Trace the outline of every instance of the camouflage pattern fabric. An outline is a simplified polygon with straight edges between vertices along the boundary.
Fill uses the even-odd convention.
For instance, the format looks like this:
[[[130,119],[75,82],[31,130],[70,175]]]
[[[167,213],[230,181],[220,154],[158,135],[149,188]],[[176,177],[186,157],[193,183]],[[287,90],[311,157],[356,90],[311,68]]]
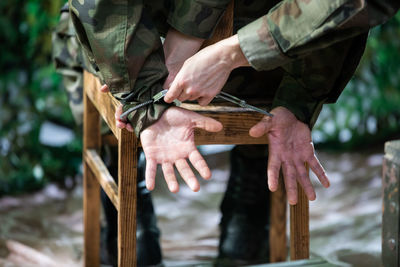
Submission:
[[[399,5],[393,1],[365,1],[321,0],[284,1],[236,0],[234,26],[238,34],[241,47],[250,63],[258,72],[248,68],[234,70],[223,90],[241,97],[258,99],[271,99],[272,107],[284,106],[293,112],[298,119],[312,126],[315,121],[323,103],[335,101],[354,72],[363,52],[368,28],[377,24],[382,23],[395,13]],[[162,89],[162,85],[167,74],[159,34],[164,35],[171,26],[186,34],[202,38],[209,37],[230,0],[202,0],[194,1],[172,0],[125,1],[97,0],[70,0],[71,12],[77,35],[92,64],[96,65],[103,76],[103,81],[109,85],[114,96],[121,101],[126,109],[150,98]],[[130,114],[128,118],[135,129],[136,134],[156,121],[168,107],[165,103],[148,106]]]
[[[65,4],[60,11],[60,20],[52,35],[52,58],[57,72],[62,75],[64,87],[67,93],[69,103],[75,122],[80,126],[83,122],[83,68],[99,77],[101,77],[101,73],[95,70],[96,67],[91,64],[88,58],[81,48],[81,45],[77,39],[75,29],[70,18],[68,4]]]
[[[241,47],[251,65],[258,70],[267,70],[281,66],[295,58],[319,49],[330,46],[334,43],[353,37],[366,32],[374,26],[384,23],[397,12],[400,6],[400,2],[395,0],[287,0],[280,2],[265,15],[241,29],[238,34]]]
[[[60,21],[52,36],[52,56],[56,71],[62,75],[63,79],[63,84],[68,96],[69,104],[71,110],[76,123],[81,126],[83,118],[83,76],[82,55],[80,45],[76,39],[74,29],[69,18],[68,6],[64,6],[61,11]]]

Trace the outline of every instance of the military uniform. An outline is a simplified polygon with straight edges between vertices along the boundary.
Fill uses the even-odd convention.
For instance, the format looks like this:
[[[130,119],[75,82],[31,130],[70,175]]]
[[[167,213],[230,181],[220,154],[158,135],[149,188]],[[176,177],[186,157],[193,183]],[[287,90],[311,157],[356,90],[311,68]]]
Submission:
[[[366,0],[351,1],[347,0],[262,1],[256,0],[235,0],[235,24],[241,47],[250,64],[257,70],[271,70],[281,66],[281,74],[270,76],[258,75],[268,82],[268,87],[264,81],[258,91],[274,91],[272,106],[284,106],[294,113],[299,120],[311,124],[316,120],[314,115],[323,103],[335,101],[355,70],[363,50],[367,31],[371,27],[384,22],[398,10],[400,4],[396,1]],[[124,103],[125,108],[149,99],[162,89],[163,81],[167,75],[159,34],[164,35],[170,26],[186,34],[202,38],[209,37],[230,0],[203,0],[193,1],[173,0],[123,1],[101,0],[97,1],[85,0],[70,0],[70,7],[73,21],[79,38],[92,63],[100,70],[104,81],[110,88],[113,95]],[[137,134],[158,119],[167,106],[163,104],[153,104],[132,113],[128,117]],[[229,82],[223,90],[230,89]]]
[[[270,100],[271,108],[284,105],[301,121],[312,127],[323,104],[335,101],[355,71],[364,49],[368,29],[385,21],[397,12],[400,3],[393,1],[306,0],[298,1],[282,1],[236,0],[234,4],[234,31],[238,36],[241,48],[252,67],[235,69],[222,90],[242,98]],[[149,99],[162,89],[162,85],[168,73],[164,64],[164,57],[159,36],[164,36],[170,26],[186,34],[201,38],[209,38],[230,0],[208,0],[188,1],[178,0],[120,1],[102,0],[96,1],[82,0],[70,0],[70,8],[77,35],[89,59],[92,69],[109,87],[113,95],[123,103],[125,109]],[[147,106],[131,113],[128,117],[137,134],[157,120],[168,106],[165,102]],[[233,153],[242,162],[261,158],[260,163],[265,162],[266,146],[236,148]],[[265,185],[265,190],[257,195],[253,200],[237,209],[248,212],[249,218],[256,218],[258,211],[267,209],[267,191]],[[266,180],[245,171],[249,164],[238,164],[233,165],[232,173],[236,173],[239,178],[231,177],[227,188],[238,188],[242,190],[247,185],[240,182],[243,175],[255,176],[255,183]],[[226,214],[238,205],[232,203],[243,198],[239,195],[247,192],[231,193],[225,195],[221,210]],[[243,221],[243,217],[230,214],[223,217],[222,224],[230,224],[226,221]],[[268,218],[262,217],[260,227],[264,227]],[[225,225],[226,232],[221,234],[227,236],[231,226]],[[224,250],[224,242],[220,242],[220,255]],[[255,252],[249,258],[263,258],[253,255],[260,252]],[[253,203],[263,203],[255,207]],[[238,252],[238,248],[226,248],[234,250]],[[244,226],[250,222],[240,223]]]

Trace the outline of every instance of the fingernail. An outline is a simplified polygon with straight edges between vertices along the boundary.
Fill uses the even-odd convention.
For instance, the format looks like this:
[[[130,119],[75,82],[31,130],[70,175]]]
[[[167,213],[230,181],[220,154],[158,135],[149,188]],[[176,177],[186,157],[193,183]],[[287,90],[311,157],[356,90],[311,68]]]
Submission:
[[[178,183],[171,183],[169,186],[170,191],[173,193],[177,193],[179,191],[179,187]]]
[[[288,201],[290,205],[296,205],[297,203],[297,198],[293,197],[288,197]]]
[[[198,183],[195,181],[190,181],[190,188],[195,192],[199,191],[200,187]]]
[[[150,191],[152,191],[154,188],[148,184],[146,184],[146,188]]]

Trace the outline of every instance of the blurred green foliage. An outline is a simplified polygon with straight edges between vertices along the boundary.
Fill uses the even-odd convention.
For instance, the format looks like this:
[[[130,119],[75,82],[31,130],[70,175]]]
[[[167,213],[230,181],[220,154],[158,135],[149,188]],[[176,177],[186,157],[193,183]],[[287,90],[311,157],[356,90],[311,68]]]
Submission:
[[[67,175],[73,177],[79,172],[80,161],[81,139],[77,130],[73,141],[67,145],[59,147],[52,147],[41,144],[39,138],[41,127],[44,122],[48,121],[71,128],[75,127],[72,116],[69,110],[65,93],[61,86],[61,78],[55,72],[51,59],[51,31],[58,22],[59,10],[65,1],[57,0],[32,0],[28,1],[16,0],[1,0],[0,5],[0,27],[2,31],[0,38],[0,49],[1,53],[0,62],[0,197],[5,194],[23,192],[37,189],[43,186],[49,180],[62,183]]]
[[[400,12],[388,22],[371,30],[368,40],[366,49],[360,65],[355,75],[342,94],[336,104],[326,105],[318,121],[313,133],[314,140],[323,147],[341,149],[347,149],[367,147],[374,143],[382,142],[391,138],[400,138],[400,132]]]
[[[62,88],[61,79],[55,72],[51,59],[51,32],[58,21],[60,7],[66,1],[60,0],[1,0],[0,5],[0,27],[2,31],[0,38],[0,196],[7,194],[24,192],[41,188],[47,181],[56,181],[62,183],[67,176],[74,177],[79,171],[81,159],[81,134],[75,125],[67,103],[66,95]],[[350,148],[361,146],[376,140],[383,140],[399,131],[400,109],[400,13],[385,25],[376,28],[371,32],[366,51],[357,73],[335,105],[326,105],[313,132],[316,143],[331,147]],[[42,124],[49,121],[75,130],[75,138],[69,144],[59,147],[53,147],[42,144],[39,138]]]

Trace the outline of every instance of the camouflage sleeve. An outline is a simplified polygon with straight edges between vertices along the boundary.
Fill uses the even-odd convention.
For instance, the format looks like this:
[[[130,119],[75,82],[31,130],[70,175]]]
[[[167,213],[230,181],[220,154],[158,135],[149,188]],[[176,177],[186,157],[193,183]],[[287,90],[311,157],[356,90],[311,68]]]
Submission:
[[[398,11],[400,2],[395,0],[299,0],[295,1],[287,0],[281,2],[270,10],[268,14],[247,25],[238,31],[238,36],[241,48],[250,64],[257,70],[269,70],[284,65],[294,59],[311,53],[316,50],[327,47],[335,43],[366,32],[372,27],[384,23]]]
[[[226,8],[230,0],[199,0],[195,1],[179,0],[174,0],[168,18],[168,23],[177,30],[185,34],[196,37],[206,39],[210,37],[214,29]]]
[[[144,7],[142,0],[123,1],[105,0],[69,0],[70,11],[78,39],[91,62],[97,66],[102,75],[104,81],[109,87],[112,94],[124,104],[124,110],[150,99],[157,93],[162,90],[162,84],[168,73],[164,61],[163,51],[159,35]],[[130,114],[128,119],[134,128],[137,135],[144,129],[156,121],[169,105],[163,104],[152,104],[144,107]]]
[[[275,95],[272,104],[272,109],[280,106],[286,108],[294,114],[298,120],[308,125],[311,129],[315,123],[318,116],[326,99],[322,98],[317,98],[310,94],[308,88],[303,85],[301,80],[297,79],[288,73],[286,73],[283,78],[281,82],[280,86]]]
[[[272,107],[282,106],[288,109],[301,121],[307,124],[312,128],[315,123],[323,104],[336,99],[350,79],[356,68],[363,52],[367,34],[342,41],[324,49],[317,50],[310,55],[292,62],[282,67],[286,72],[274,97]]]

